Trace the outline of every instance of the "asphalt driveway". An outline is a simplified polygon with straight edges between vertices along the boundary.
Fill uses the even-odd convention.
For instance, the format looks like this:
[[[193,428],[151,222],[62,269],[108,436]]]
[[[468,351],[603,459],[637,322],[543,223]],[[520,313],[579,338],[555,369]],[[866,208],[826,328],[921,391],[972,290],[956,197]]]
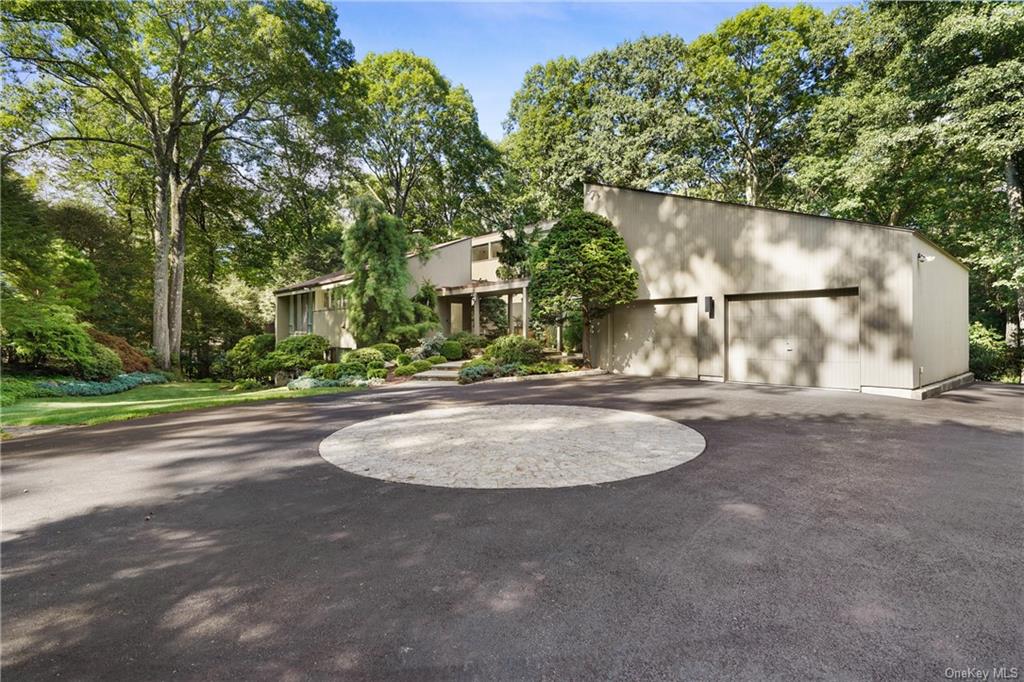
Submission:
[[[3,675],[12,680],[56,677],[77,679],[540,678],[894,678],[943,679],[947,668],[1024,666],[1024,494],[1024,390],[980,383],[922,403],[833,391],[598,377],[584,380],[377,391],[164,416],[18,439],[3,445]],[[569,404],[635,410],[683,422],[704,434],[708,448],[700,457],[663,473],[615,483],[554,490],[472,491],[388,483],[347,474],[318,458],[317,443],[338,428],[367,418],[437,406],[475,403]]]

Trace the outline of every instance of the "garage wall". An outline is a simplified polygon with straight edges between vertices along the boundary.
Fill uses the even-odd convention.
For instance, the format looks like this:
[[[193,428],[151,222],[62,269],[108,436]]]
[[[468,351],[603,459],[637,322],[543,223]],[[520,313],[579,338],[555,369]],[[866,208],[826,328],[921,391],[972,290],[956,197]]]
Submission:
[[[913,267],[907,256],[913,231],[690,198],[590,184],[585,186],[585,209],[608,217],[624,237],[640,276],[638,299],[649,300],[695,297],[698,302],[698,374],[710,378],[725,378],[726,369],[725,316],[726,296],[855,288],[858,292],[861,382],[865,385],[910,388],[914,386],[913,333]],[[703,313],[703,299],[709,295],[714,301],[714,316]],[[825,336],[831,332],[824,324],[818,332]],[[610,353],[607,337],[601,349]]]
[[[697,306],[694,298],[680,300],[642,301],[616,308],[593,337],[594,357],[602,358],[602,366],[613,371],[629,374],[649,376],[655,375],[694,379],[698,377],[697,346]]]
[[[916,234],[911,242],[908,257],[913,264],[914,279],[913,352],[916,369],[917,387],[969,372],[969,349],[967,331],[969,325],[968,306],[968,271],[952,258]],[[918,253],[935,259],[929,262],[918,262]]]

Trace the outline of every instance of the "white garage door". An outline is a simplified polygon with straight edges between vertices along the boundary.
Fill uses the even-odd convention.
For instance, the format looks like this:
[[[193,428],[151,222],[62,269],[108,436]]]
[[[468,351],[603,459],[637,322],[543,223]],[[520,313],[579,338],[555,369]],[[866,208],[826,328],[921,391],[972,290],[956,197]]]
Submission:
[[[683,301],[659,302],[638,302],[615,309],[613,325],[616,335],[614,347],[620,369],[623,373],[644,376],[663,376],[689,378],[697,378],[697,355],[696,338],[697,316],[695,299]]]
[[[855,389],[860,387],[858,296],[855,291],[845,290],[841,292],[774,295],[762,297],[731,297],[727,304],[728,380],[745,382]]]

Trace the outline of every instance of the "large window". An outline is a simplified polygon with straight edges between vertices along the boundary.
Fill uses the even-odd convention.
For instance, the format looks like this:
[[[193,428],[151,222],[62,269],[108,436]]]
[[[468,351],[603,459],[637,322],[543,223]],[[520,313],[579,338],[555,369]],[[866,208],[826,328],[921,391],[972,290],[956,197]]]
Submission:
[[[313,292],[308,292],[291,296],[289,302],[289,333],[294,334],[312,333],[314,294]]]
[[[488,244],[482,244],[484,245],[472,246],[471,259],[474,262],[481,261],[489,259]]]
[[[495,242],[491,242],[489,246],[490,246],[490,259],[497,259],[499,255],[502,251],[502,243],[499,241]]]

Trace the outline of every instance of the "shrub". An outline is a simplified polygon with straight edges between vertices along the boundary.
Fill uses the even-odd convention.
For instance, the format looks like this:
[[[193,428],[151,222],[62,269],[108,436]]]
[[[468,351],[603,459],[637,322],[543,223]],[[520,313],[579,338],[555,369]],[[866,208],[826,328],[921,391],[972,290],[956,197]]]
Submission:
[[[137,373],[121,374],[108,381],[43,381],[36,384],[37,389],[44,395],[59,396],[96,396],[113,394],[123,392],[144,384],[159,384],[168,382],[166,374],[156,372],[149,373]]]
[[[460,384],[467,384],[497,376],[498,368],[492,363],[484,361],[477,363],[468,363],[460,369],[458,380]]]
[[[66,305],[31,303],[16,295],[8,295],[5,289],[2,326],[0,330],[0,342],[5,362],[24,365],[36,369],[45,369],[88,379],[109,379],[123,371],[121,361],[113,351],[95,342],[89,335],[86,326],[76,320],[74,311]]]
[[[226,353],[226,363],[231,376],[236,379],[247,378],[257,378],[268,375],[262,371],[261,364],[265,359],[266,355],[274,350],[275,340],[274,335],[270,334],[249,335],[240,339],[231,350]]]
[[[372,347],[365,347],[345,353],[342,358],[342,362],[357,362],[365,366],[372,362],[383,362],[385,358],[381,351]]]
[[[435,355],[425,359],[432,365],[436,365],[441,364],[448,361],[446,357],[442,355]]]
[[[407,354],[401,353],[396,356],[395,360],[398,366],[402,366],[407,365],[412,362],[412,358]]]
[[[481,349],[487,346],[488,342],[485,337],[477,335],[465,331],[461,331],[449,337],[449,341],[457,341],[463,348],[464,352],[464,356],[470,355],[473,350]]]
[[[329,346],[326,339],[317,335],[310,334],[290,337],[282,341],[275,350],[267,354],[262,361],[257,364],[258,376],[271,376],[278,372],[294,373],[308,370],[315,366],[323,363],[324,355]]]
[[[414,324],[397,326],[391,329],[385,336],[386,341],[404,348],[417,345],[421,339],[440,329],[439,323],[433,322],[422,322]]]
[[[374,368],[367,371],[367,379],[386,379],[388,372],[385,368]]]
[[[986,327],[981,322],[973,322],[969,329],[970,369],[978,379],[999,381],[1007,377],[1014,368],[1014,349],[997,333]]]
[[[9,374],[0,378],[0,406],[9,406],[22,399],[33,397],[40,397],[44,394],[37,387],[37,381],[30,378],[11,377]]]
[[[422,371],[412,364],[408,364],[397,367],[394,372],[395,376],[410,376],[415,374],[420,371]]]
[[[237,391],[245,391],[258,389],[263,387],[260,381],[250,378],[245,378],[236,382],[232,388]]]
[[[83,358],[80,363],[79,374],[82,378],[88,381],[105,381],[113,379],[124,372],[120,357],[111,349],[96,343],[94,349],[94,354],[90,357]]]
[[[542,375],[560,373],[573,371],[577,368],[572,365],[564,363],[544,362],[540,362],[524,366],[525,373],[529,375]]]
[[[342,387],[351,385],[351,380],[343,380],[320,378],[316,378],[305,375],[304,376],[291,380],[287,385],[288,390],[299,390],[315,388],[336,387]]]
[[[382,369],[386,366],[384,361],[378,361],[374,360],[366,364],[367,369]]]
[[[433,367],[433,363],[425,359],[415,360],[409,366],[416,368],[418,372],[421,371],[425,371],[430,369]]]
[[[121,362],[124,372],[130,373],[135,372],[148,372],[153,369],[154,363],[150,358],[134,347],[123,337],[105,333],[90,327],[87,332],[95,342],[112,350],[117,354]]]
[[[498,367],[498,376],[502,377],[517,376],[524,376],[529,373],[526,368],[527,366],[520,363],[508,363]]]
[[[401,352],[400,346],[393,343],[378,343],[371,347],[380,352],[383,357],[384,361],[394,361]]]
[[[520,336],[505,336],[496,340],[486,349],[485,353],[497,366],[516,363],[523,364],[531,364],[539,362],[542,357],[542,348],[539,342],[533,339],[524,338]]]
[[[341,363],[327,363],[314,366],[304,375],[311,378],[335,380],[341,379],[345,377],[362,378],[366,376],[366,369],[361,363],[355,362],[343,362]]]
[[[422,357],[426,358],[442,354],[441,349],[448,339],[442,334],[438,332],[427,336],[421,340],[420,348]]]
[[[448,360],[453,361],[459,360],[463,357],[464,351],[463,345],[458,341],[449,339],[442,344],[440,350],[440,354]]]

